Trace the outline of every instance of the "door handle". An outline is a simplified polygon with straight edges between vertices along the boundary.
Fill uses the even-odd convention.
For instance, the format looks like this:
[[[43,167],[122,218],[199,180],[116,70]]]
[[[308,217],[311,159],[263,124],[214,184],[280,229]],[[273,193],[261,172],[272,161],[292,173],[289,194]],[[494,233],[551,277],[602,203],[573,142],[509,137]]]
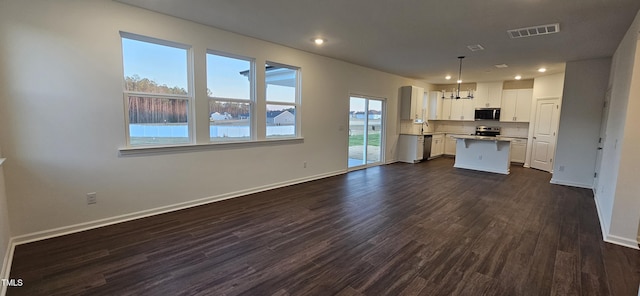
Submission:
[[[533,137],[533,139],[536,139],[536,137]]]
[[[597,150],[602,150],[603,148],[602,147],[598,147]]]

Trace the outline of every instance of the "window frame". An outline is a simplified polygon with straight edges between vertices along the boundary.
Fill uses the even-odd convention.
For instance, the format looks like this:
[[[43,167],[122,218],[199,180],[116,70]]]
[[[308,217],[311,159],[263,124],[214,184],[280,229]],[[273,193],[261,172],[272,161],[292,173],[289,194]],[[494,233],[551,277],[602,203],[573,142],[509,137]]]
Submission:
[[[120,31],[120,44],[122,56],[122,78],[123,102],[125,126],[125,135],[126,147],[131,149],[148,148],[155,148],[181,146],[194,144],[194,124],[195,118],[194,79],[193,68],[194,70],[193,46],[180,43],[126,32]],[[187,95],[171,94],[162,94],[126,90],[126,83],[124,71],[124,56],[123,39],[127,39],[181,49],[186,50],[187,82]],[[185,100],[187,105],[186,115],[187,117],[188,143],[163,144],[159,145],[131,145],[129,111],[129,96],[134,96],[147,98],[164,99],[172,99]]]
[[[208,70],[207,56],[208,54],[234,59],[241,60],[249,62],[250,66],[248,79],[250,79],[249,84],[250,89],[249,92],[249,100],[241,99],[210,96],[206,94],[208,107],[211,101],[237,103],[249,103],[249,114],[250,120],[249,124],[250,134],[249,138],[230,138],[224,141],[216,141],[212,140],[210,135],[208,142],[211,144],[236,143],[256,141],[257,136],[256,129],[256,59],[254,58],[248,57],[229,53],[210,49],[207,49],[205,55],[205,80],[209,89],[208,82],[209,75]],[[210,134],[210,122],[209,124],[208,130]],[[209,112],[206,113],[210,116]]]
[[[268,111],[266,106],[271,105],[292,106],[295,110],[295,118],[294,135],[276,136],[271,136],[267,135],[267,131],[266,119],[265,122],[265,129],[264,133],[265,139],[271,140],[278,139],[283,139],[300,138],[301,136],[301,73],[301,67],[294,66],[271,61],[265,61],[264,88],[265,96],[264,103],[265,111],[265,116]],[[295,98],[294,102],[268,101],[267,90],[268,86],[267,79],[268,74],[266,69],[267,65],[271,65],[295,71],[296,74],[295,79]]]

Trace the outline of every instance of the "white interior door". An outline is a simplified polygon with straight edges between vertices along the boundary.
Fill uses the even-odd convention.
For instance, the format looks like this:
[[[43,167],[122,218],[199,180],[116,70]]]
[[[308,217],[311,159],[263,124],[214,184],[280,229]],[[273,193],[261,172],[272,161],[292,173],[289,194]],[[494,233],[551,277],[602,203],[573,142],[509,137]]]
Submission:
[[[599,140],[597,148],[597,152],[596,165],[594,179],[594,183],[593,187],[596,193],[600,190],[599,185],[600,171],[603,151],[606,138],[606,132],[608,116],[609,109],[608,108],[610,100],[611,90],[609,89],[606,94],[601,117],[601,124],[600,131]]]
[[[557,130],[559,115],[559,99],[555,98],[556,99],[542,99],[537,101],[536,118],[534,125],[534,132],[532,146],[531,167],[533,168],[551,172],[553,168],[553,158],[555,153],[555,149]]]

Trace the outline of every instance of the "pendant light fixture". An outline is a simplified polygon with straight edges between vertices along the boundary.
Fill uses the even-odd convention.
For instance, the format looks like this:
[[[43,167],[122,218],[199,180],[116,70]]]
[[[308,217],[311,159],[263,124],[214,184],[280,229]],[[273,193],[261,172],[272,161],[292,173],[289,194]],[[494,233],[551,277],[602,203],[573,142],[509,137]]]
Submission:
[[[462,79],[461,80],[462,64],[462,60],[466,57],[464,56],[460,56],[458,57],[459,61],[459,71],[457,83],[457,88],[452,91],[450,98],[453,99],[461,99],[460,95]],[[461,97],[464,99],[473,99],[473,92],[469,89],[466,97]],[[443,99],[445,98],[444,95],[444,90],[443,93]]]

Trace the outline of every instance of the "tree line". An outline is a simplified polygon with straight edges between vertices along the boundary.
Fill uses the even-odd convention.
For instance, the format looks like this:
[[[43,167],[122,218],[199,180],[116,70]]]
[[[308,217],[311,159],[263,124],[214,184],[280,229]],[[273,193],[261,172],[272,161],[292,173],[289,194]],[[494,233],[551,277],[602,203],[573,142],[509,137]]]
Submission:
[[[139,96],[129,96],[128,100],[129,108],[129,122],[133,124],[154,123],[187,123],[187,100],[175,99],[158,98]],[[161,85],[154,81],[147,78],[142,78],[137,75],[125,76],[125,89],[131,91],[158,94],[171,94],[186,95],[188,92],[183,88],[176,86],[170,87],[165,84]]]
[[[187,123],[187,101],[180,99],[155,98],[150,96],[129,96],[128,100],[129,122],[133,124],[162,123]],[[170,87],[165,84],[160,85],[153,80],[146,78],[141,78],[139,75],[125,76],[125,90],[131,91],[155,94],[171,94],[184,95],[188,94],[187,90],[178,86]],[[250,104],[242,103],[217,101],[211,100],[209,104],[209,115],[217,112],[221,114],[229,114],[235,119],[247,119],[250,115]],[[295,107],[277,111],[267,111],[267,117],[274,117],[284,111],[288,111],[295,114]],[[211,97],[211,91],[207,88],[207,94]]]

